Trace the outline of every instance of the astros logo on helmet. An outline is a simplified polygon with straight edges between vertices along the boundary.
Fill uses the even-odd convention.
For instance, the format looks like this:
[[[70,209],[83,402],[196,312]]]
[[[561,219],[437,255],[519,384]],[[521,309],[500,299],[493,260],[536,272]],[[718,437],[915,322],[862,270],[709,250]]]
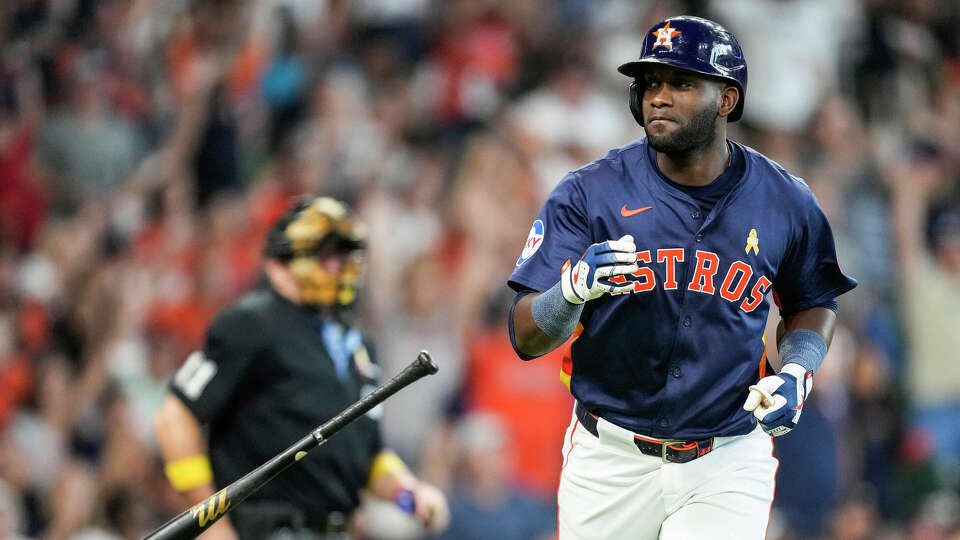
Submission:
[[[672,37],[675,35],[680,34],[680,32],[670,27],[670,22],[668,21],[666,25],[652,33],[657,37],[652,49],[655,49],[659,46],[665,46],[668,50],[672,50],[673,47],[672,42]]]

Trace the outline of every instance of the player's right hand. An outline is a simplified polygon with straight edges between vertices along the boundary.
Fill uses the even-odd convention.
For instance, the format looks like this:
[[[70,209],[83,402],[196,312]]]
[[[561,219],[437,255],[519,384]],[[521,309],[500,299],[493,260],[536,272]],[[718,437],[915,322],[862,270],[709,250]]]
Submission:
[[[799,363],[786,363],[778,374],[762,378],[756,384],[749,387],[749,394],[743,406],[745,410],[752,412],[766,433],[773,437],[784,435],[796,427],[801,414],[805,399],[812,389],[812,372],[807,372]]]
[[[632,274],[638,270],[635,244],[632,235],[624,235],[621,239],[592,244],[578,261],[572,264],[569,258],[562,267],[561,288],[565,300],[574,304],[582,304],[587,301],[595,299],[606,293],[624,293],[633,290],[633,282],[617,284],[610,281],[610,277]]]
[[[415,502],[414,513],[430,532],[439,533],[446,529],[450,520],[450,513],[446,496],[436,487],[425,482],[418,482],[416,486],[412,491]]]

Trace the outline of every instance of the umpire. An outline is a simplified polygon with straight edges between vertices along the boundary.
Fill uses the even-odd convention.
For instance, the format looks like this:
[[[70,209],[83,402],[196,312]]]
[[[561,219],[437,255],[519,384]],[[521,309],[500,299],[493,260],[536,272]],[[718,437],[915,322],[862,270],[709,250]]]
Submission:
[[[347,321],[347,310],[354,303],[363,269],[364,231],[343,203],[323,197],[299,202],[270,228],[264,252],[264,269],[269,286],[250,293],[218,313],[208,330],[204,348],[191,354],[175,375],[156,419],[156,429],[170,483],[194,505],[249,472],[373,389],[379,377],[379,368],[370,356],[367,339]],[[261,489],[204,533],[203,539],[348,538],[348,525],[364,487],[377,497],[396,500],[412,510],[434,532],[445,527],[449,517],[445,496],[432,485],[417,481],[395,454],[383,448],[379,430],[379,406],[346,428]]]

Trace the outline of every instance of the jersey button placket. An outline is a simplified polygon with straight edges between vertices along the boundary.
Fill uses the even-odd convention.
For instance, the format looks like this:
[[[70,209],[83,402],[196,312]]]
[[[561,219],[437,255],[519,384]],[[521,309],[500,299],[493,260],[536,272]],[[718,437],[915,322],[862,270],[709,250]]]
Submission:
[[[696,220],[701,218],[701,213],[699,210],[695,210],[697,211],[692,212],[691,217]]]
[[[682,369],[678,366],[673,366],[671,370],[671,375],[675,378],[680,378],[682,374]]]
[[[687,316],[683,318],[682,323],[683,326],[689,328],[692,324],[692,320],[690,316]]]

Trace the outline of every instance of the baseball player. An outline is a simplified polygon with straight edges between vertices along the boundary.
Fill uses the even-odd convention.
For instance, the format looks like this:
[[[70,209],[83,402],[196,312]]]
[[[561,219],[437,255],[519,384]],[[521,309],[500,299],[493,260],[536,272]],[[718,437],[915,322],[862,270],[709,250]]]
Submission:
[[[363,263],[364,237],[362,225],[355,221],[345,205],[328,197],[301,200],[270,228],[264,251],[264,268],[269,286],[253,292],[221,311],[208,329],[205,347],[191,355],[174,377],[155,423],[170,482],[193,505],[270,459],[325,420],[332,417],[374,388],[380,373],[363,336],[344,316],[355,301]],[[303,540],[344,539],[363,488],[380,498],[395,499],[434,530],[444,529],[449,517],[444,495],[432,485],[417,481],[397,455],[382,446],[377,407],[271,481],[207,531],[202,538],[247,539],[293,538]]]
[[[563,370],[577,405],[563,445],[564,464],[558,494],[560,539],[763,539],[769,516],[778,462],[772,455],[772,439],[795,428],[831,338],[837,310],[836,298],[857,285],[839,269],[830,226],[807,185],[758,152],[727,138],[727,123],[739,119],[744,107],[748,68],[735,36],[713,21],[683,15],[659,22],[646,34],[639,60],[621,65],[619,71],[630,78],[629,108],[647,135],[567,175],[552,192],[537,217],[508,284],[517,292],[508,326],[518,355],[526,361],[560,346],[573,336]],[[768,292],[773,294],[782,315],[777,338],[782,368],[776,373],[763,354]]]

